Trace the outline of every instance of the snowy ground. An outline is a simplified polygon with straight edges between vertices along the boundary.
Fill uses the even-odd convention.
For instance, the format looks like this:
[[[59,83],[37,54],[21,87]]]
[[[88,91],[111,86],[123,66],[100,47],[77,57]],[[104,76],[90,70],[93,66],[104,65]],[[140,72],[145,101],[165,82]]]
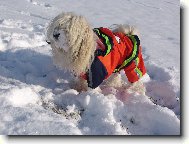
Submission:
[[[180,5],[178,0],[160,0],[156,1],[148,0],[108,0],[104,1],[98,0],[92,1],[82,0],[78,1],[70,0],[5,0],[0,0],[0,118],[0,134],[3,135],[107,135],[180,135],[180,26],[179,22],[180,18]],[[146,96],[135,93],[128,90],[109,88],[104,89],[100,92],[93,90],[81,93],[69,88],[69,81],[71,77],[69,74],[57,69],[52,62],[51,48],[45,42],[45,28],[51,19],[63,11],[73,11],[76,13],[84,15],[94,27],[102,26],[107,27],[116,23],[125,23],[137,26],[141,33],[141,43],[143,47],[143,53],[148,73],[151,79],[145,83],[147,91]]]

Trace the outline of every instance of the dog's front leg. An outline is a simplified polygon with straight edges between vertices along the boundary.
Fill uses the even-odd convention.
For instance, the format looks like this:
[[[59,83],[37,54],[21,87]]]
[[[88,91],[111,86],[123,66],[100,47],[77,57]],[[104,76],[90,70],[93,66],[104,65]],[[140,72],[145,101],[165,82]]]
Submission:
[[[70,83],[70,88],[77,90],[78,92],[87,91],[88,85],[87,86],[87,81],[82,78],[78,77],[75,77]]]

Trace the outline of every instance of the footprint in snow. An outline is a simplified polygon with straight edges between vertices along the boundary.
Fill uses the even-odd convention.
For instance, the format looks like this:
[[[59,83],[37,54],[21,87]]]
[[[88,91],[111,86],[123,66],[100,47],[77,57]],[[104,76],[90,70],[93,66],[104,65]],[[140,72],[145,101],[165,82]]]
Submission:
[[[163,107],[166,107],[174,111],[176,115],[180,115],[180,107],[177,107],[180,105],[180,101],[178,93],[174,90],[174,86],[171,81],[171,77],[170,73],[166,70],[154,64],[148,64],[147,67],[147,72],[149,75],[151,79],[150,81],[145,84],[146,88],[146,95],[150,97],[150,98],[154,103]]]

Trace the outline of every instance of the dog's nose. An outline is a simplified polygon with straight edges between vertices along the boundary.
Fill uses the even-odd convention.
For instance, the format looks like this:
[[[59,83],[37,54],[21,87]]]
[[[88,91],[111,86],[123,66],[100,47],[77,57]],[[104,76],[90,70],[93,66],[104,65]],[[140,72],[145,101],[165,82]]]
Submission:
[[[47,40],[45,41],[49,44],[51,44],[51,42]]]
[[[60,35],[60,33],[56,33],[58,34],[53,34],[53,36],[57,41],[58,39],[58,38]]]

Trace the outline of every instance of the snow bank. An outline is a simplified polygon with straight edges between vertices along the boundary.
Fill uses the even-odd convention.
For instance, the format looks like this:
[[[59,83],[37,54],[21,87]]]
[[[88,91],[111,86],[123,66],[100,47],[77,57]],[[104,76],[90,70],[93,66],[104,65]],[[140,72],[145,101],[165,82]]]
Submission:
[[[132,95],[132,97],[129,97],[126,102],[127,110],[127,116],[132,124],[129,125],[129,129],[132,134],[141,135],[168,135],[166,134],[173,135],[178,135],[180,132],[180,122],[176,115],[175,116],[174,112],[165,107],[166,108],[161,107],[158,105],[153,104],[151,100],[147,97],[142,95]]]
[[[2,41],[0,38],[0,51],[3,51],[4,50],[6,46]]]
[[[128,90],[122,90],[121,94],[122,98],[121,101],[116,97],[120,97],[120,91],[113,89],[109,89],[109,95],[106,88],[107,95],[104,95],[97,90],[93,90],[79,94],[74,90],[68,90],[54,97],[54,102],[53,102],[56,106],[52,105],[58,110],[57,113],[62,114],[69,119],[75,122],[81,130],[82,134],[91,135],[126,135],[130,134],[139,135],[178,135],[180,132],[180,122],[174,112],[165,107],[165,108],[159,106],[155,104],[151,101],[149,97],[128,92]]]
[[[140,1],[135,0],[131,1],[126,1],[120,0],[114,1],[110,0],[106,1],[88,1],[84,0],[76,1],[64,1],[58,0],[54,1],[40,0],[19,0],[0,0],[0,100],[0,134],[5,135],[180,135],[180,66],[179,17],[180,5],[178,1],[163,0],[157,1],[144,0]],[[142,80],[146,88],[146,95],[140,95],[131,89],[122,87],[122,88],[103,87],[97,90],[90,90],[80,93],[73,89],[70,89],[69,83],[72,77],[69,73],[57,69],[52,62],[51,48],[45,41],[45,28],[51,19],[63,11],[70,11],[84,15],[94,27],[108,27],[113,24],[129,24],[137,26],[141,34],[141,42],[143,49],[143,56],[148,74]],[[127,81],[123,73],[122,78]]]

